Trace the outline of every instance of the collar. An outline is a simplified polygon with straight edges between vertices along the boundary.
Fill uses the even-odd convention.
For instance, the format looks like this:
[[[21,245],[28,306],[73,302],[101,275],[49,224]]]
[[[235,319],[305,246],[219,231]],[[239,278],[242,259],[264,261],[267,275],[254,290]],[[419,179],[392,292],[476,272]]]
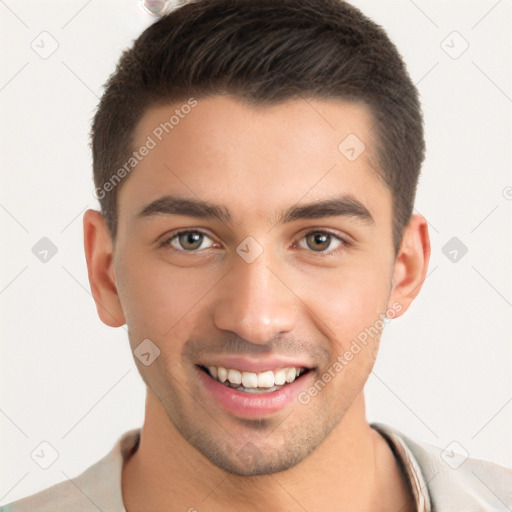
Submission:
[[[409,486],[409,488],[415,499],[415,507],[418,512],[430,512],[432,511],[430,498],[427,485],[423,473],[417,460],[400,435],[398,431],[391,427],[382,423],[371,423],[370,426],[381,434],[387,442],[395,457]]]

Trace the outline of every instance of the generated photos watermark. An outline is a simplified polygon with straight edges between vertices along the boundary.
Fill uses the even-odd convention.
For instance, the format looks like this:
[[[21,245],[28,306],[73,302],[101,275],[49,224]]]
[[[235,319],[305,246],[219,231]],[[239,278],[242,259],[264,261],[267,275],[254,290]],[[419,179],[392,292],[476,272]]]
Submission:
[[[352,342],[349,348],[342,354],[337,356],[336,361],[330,365],[318,379],[307,389],[298,394],[297,398],[299,402],[304,405],[310,403],[312,397],[317,396],[326,386],[330,382],[367,346],[368,342],[381,334],[385,325],[399,313],[402,309],[400,302],[396,301],[384,313],[380,313],[378,318],[373,325],[362,330]]]
[[[195,98],[189,98],[187,102],[181,105],[180,108],[175,109],[174,114],[170,116],[168,120],[159,124],[146,139],[144,143],[135,151],[132,154],[128,160],[114,172],[108,180],[104,182],[102,186],[95,189],[93,194],[97,200],[101,200],[105,198],[106,194],[115,189],[123,179],[130,174],[133,170],[163,139],[168,134],[187,116],[198,103]]]

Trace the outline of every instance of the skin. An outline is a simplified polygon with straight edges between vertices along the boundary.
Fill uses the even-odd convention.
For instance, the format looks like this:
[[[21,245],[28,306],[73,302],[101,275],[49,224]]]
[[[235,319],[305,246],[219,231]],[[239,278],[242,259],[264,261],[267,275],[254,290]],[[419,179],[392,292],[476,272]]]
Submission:
[[[156,510],[233,510],[278,511],[282,510],[393,511],[414,510],[413,502],[389,446],[365,419],[364,387],[377,355],[380,336],[376,336],[306,405],[295,399],[289,407],[257,419],[240,418],[219,407],[200,383],[195,365],[201,358],[240,354],[255,361],[275,354],[305,359],[314,369],[304,377],[305,389],[326,372],[363,329],[373,326],[381,314],[399,305],[398,317],[405,312],[419,291],[427,273],[430,249],[426,219],[414,214],[406,228],[398,254],[393,253],[391,193],[376,172],[371,113],[366,107],[337,100],[292,100],[269,107],[253,107],[226,95],[198,100],[198,105],[140,162],[118,192],[119,226],[114,245],[101,215],[90,209],[84,216],[85,249],[91,287],[101,321],[115,328],[127,322],[132,351],[145,339],[150,339],[162,352],[149,367],[134,359],[147,387],[145,418],[138,450],[123,466],[122,493],[128,512]],[[290,207],[317,202],[348,193],[368,209],[374,222],[348,215],[328,216],[278,223],[279,215]],[[230,210],[231,222],[162,213],[140,217],[139,213],[149,204],[167,194],[217,204]],[[170,117],[179,104],[148,109],[136,130],[134,147],[140,147],[156,127]],[[207,235],[194,253],[176,239],[165,247],[158,244],[173,237],[178,229],[200,230]],[[341,141],[353,132],[367,147],[355,161],[350,161],[337,149]],[[264,251],[253,263],[247,263],[235,250],[247,236],[253,237]],[[306,234],[328,231],[335,237],[323,244]],[[253,455],[251,464],[241,456],[249,445]]]

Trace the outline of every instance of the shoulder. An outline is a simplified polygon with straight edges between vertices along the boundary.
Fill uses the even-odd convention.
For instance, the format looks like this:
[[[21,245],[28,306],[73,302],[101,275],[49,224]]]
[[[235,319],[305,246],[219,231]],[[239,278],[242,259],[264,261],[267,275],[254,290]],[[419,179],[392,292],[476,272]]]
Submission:
[[[374,423],[373,426],[383,433],[406,446],[420,470],[429,494],[433,510],[494,511],[512,509],[512,469],[486,460],[474,458],[457,453],[451,449],[444,449],[428,443],[414,440],[392,427],[381,423]]]
[[[110,452],[75,478],[63,481],[36,493],[0,507],[0,512],[32,512],[36,510],[40,512],[96,512],[100,510],[104,512],[125,512],[122,499],[121,476],[124,459],[133,449],[138,441],[140,429],[133,429],[123,434]]]

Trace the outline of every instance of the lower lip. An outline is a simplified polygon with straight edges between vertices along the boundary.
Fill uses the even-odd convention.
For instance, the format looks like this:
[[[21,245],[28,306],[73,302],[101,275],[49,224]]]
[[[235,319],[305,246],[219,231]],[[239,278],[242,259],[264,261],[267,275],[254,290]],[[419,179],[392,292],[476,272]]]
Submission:
[[[306,387],[310,377],[314,373],[310,371],[292,383],[287,384],[275,391],[264,393],[252,393],[241,391],[227,386],[214,379],[200,369],[196,367],[201,382],[219,405],[233,415],[246,418],[254,418],[275,413],[285,408],[295,400],[302,388]]]

